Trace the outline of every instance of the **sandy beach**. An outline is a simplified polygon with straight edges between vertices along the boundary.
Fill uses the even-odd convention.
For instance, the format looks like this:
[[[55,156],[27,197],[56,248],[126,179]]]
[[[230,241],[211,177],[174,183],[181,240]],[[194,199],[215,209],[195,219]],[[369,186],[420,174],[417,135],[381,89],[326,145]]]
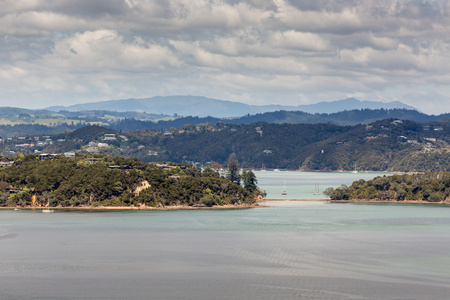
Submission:
[[[143,205],[141,206],[89,206],[67,207],[50,207],[50,209],[55,210],[156,210],[160,211],[177,210],[188,210],[211,209],[240,209],[258,207],[264,207],[263,205],[259,205],[257,202],[253,204],[225,205],[219,206],[218,205],[209,207],[197,206],[185,206],[181,205],[177,206],[155,207],[151,207]],[[14,209],[25,210],[42,210],[48,207],[30,207],[0,207],[0,209],[10,210]]]
[[[304,201],[308,202],[312,201],[319,202],[330,201],[330,199],[264,199],[262,200],[258,200],[258,203],[262,202],[273,201]]]
[[[354,199],[350,200],[327,200],[333,203],[394,203],[403,204],[401,203],[408,204],[450,204],[450,201],[446,201],[434,202],[419,200],[406,200],[398,201],[394,199],[392,200],[382,200],[362,199]]]
[[[56,211],[59,210],[150,210],[159,211],[182,210],[195,210],[234,209],[256,208],[269,207],[263,204],[265,202],[281,202],[285,201],[306,202],[319,202],[342,203],[386,203],[409,204],[437,204],[450,205],[450,201],[431,202],[420,200],[405,200],[401,201],[393,200],[378,200],[364,199],[342,200],[332,200],[323,198],[325,199],[263,199],[259,200],[255,203],[251,204],[227,205],[207,207],[199,206],[185,206],[181,205],[175,206],[158,207],[140,206],[90,206],[68,207],[51,207],[51,209]],[[16,209],[23,210],[42,210],[47,207],[0,207],[1,210],[9,210]]]

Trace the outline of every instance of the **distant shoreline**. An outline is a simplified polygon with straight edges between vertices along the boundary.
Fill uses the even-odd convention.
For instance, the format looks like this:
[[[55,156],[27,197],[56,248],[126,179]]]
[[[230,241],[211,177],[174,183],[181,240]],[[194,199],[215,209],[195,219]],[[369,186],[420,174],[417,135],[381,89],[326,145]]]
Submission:
[[[332,200],[328,198],[326,199],[266,199],[258,201],[257,203],[275,201],[273,202],[284,201],[309,202],[319,202],[342,203],[392,203],[403,204],[401,203],[408,204],[439,204],[450,205],[450,201],[433,202],[421,200],[406,200],[398,201],[394,199],[388,200],[380,200],[362,199],[340,200]]]
[[[261,200],[258,200],[258,203],[262,202],[279,201],[286,201],[307,202],[321,202],[330,201],[330,199],[265,199]]]
[[[441,204],[450,205],[450,202],[448,201],[433,202],[421,200],[404,200],[398,201],[394,199],[390,200],[379,200],[361,199],[341,200],[331,200],[330,198],[329,202],[334,203],[392,203],[403,204],[401,203],[408,204]]]
[[[429,204],[450,205],[450,202],[446,201],[436,202],[432,202],[420,200],[404,200],[400,201],[394,200],[374,200],[364,199],[342,200],[320,199],[262,199],[253,204],[225,205],[218,205],[209,207],[203,206],[185,206],[181,205],[161,207],[137,206],[94,206],[66,207],[50,207],[51,210],[60,211],[66,210],[107,211],[132,210],[155,211],[165,211],[188,210],[209,210],[232,209],[262,208],[271,206],[261,204],[264,202],[281,202],[285,201],[300,202],[319,202],[342,203],[349,203],[392,204]],[[37,210],[35,211],[46,209],[47,207],[10,207],[0,207],[0,210],[12,210],[17,209],[22,210]]]
[[[246,168],[246,170],[250,170],[260,172],[290,172],[311,173],[351,173],[355,174],[362,173],[372,173],[393,174],[399,175],[408,174],[421,174],[425,172],[419,172],[413,171],[415,172],[393,171],[389,171],[383,170],[385,171],[365,170],[360,170],[356,172],[358,173],[354,173],[354,170],[311,170],[289,169],[278,169],[278,171],[275,171],[275,169],[264,169],[266,170],[258,169]]]
[[[259,205],[257,202],[252,204],[225,205],[217,205],[209,207],[205,206],[185,206],[181,205],[160,207],[138,206],[90,206],[68,207],[50,207],[50,209],[56,211],[61,210],[137,210],[158,211],[181,210],[191,210],[224,209],[239,209],[259,207],[264,207],[264,205]],[[47,207],[30,207],[32,206],[22,207],[15,206],[13,207],[0,207],[0,210],[11,210],[15,209],[24,210],[40,210],[47,209]]]

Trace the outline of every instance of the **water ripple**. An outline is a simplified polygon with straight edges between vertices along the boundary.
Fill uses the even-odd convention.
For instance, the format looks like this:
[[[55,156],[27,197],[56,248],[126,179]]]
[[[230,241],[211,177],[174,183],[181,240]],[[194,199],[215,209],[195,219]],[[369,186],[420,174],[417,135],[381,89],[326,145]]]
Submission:
[[[0,236],[0,240],[12,239],[16,237],[18,235],[16,234],[8,234]]]

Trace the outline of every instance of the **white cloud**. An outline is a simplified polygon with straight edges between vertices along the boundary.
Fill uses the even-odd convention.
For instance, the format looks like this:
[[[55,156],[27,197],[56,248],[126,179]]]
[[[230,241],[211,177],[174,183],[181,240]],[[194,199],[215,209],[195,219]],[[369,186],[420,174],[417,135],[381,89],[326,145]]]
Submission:
[[[245,1],[173,0],[164,1],[148,0],[113,0],[109,1],[73,0],[46,1],[42,0],[18,1],[6,0],[0,2],[0,86],[2,90],[0,101],[15,99],[17,104],[31,97],[39,97],[45,103],[57,102],[61,99],[80,102],[89,100],[177,94],[200,94],[211,97],[245,101],[302,103],[336,99],[350,95],[380,99],[401,99],[416,104],[426,97],[436,99],[433,107],[450,110],[447,99],[450,93],[445,87],[450,85],[450,34],[450,2],[443,0],[396,0],[340,1],[334,0],[312,1],[276,0],[272,1],[250,0]],[[410,98],[401,96],[409,93],[416,95]],[[434,89],[440,91],[439,95],[430,93]],[[417,91],[427,91],[425,96]]]
[[[113,71],[122,72],[146,72],[147,70],[162,69],[169,65],[175,66],[179,66],[180,63],[167,47],[147,43],[138,38],[131,42],[126,42],[122,36],[115,31],[111,30],[99,30],[97,31],[87,31],[82,33],[78,33],[61,39],[56,42],[53,52],[44,56],[40,64],[57,69],[63,69],[70,72],[93,72],[100,73]]]
[[[269,43],[274,47],[284,49],[290,49],[302,51],[324,51],[329,50],[330,46],[328,41],[316,34],[308,32],[300,32],[292,30],[282,32],[276,32],[271,35],[269,39]]]

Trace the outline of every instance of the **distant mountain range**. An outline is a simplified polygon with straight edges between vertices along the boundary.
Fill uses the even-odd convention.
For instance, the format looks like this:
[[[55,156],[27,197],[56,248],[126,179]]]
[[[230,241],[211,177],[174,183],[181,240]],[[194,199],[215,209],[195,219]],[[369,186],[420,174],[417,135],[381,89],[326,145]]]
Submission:
[[[329,102],[321,102],[309,105],[288,106],[278,105],[250,105],[242,103],[208,98],[199,96],[159,96],[150,98],[114,100],[80,104],[69,106],[55,106],[47,108],[47,110],[56,111],[86,111],[97,110],[122,112],[137,111],[154,114],[207,117],[208,116],[219,118],[231,118],[276,111],[301,111],[312,114],[319,113],[326,113],[330,114],[347,110],[374,109],[403,109],[416,110],[416,108],[397,101],[388,103],[369,101],[361,101],[354,98],[350,98]]]
[[[126,118],[110,124],[109,127],[118,130],[122,130],[161,129],[180,128],[188,124],[196,125],[205,123],[216,124],[219,122],[236,125],[251,124],[262,122],[273,124],[322,124],[326,123],[344,126],[362,124],[367,124],[379,120],[389,119],[410,120],[416,122],[426,123],[433,122],[450,122],[450,114],[443,114],[435,116],[422,113],[416,110],[400,109],[362,109],[360,110],[351,110],[334,113],[311,114],[300,111],[281,111],[269,112],[252,115],[247,115],[237,118],[195,117],[190,116],[177,118],[171,120],[149,121]]]

